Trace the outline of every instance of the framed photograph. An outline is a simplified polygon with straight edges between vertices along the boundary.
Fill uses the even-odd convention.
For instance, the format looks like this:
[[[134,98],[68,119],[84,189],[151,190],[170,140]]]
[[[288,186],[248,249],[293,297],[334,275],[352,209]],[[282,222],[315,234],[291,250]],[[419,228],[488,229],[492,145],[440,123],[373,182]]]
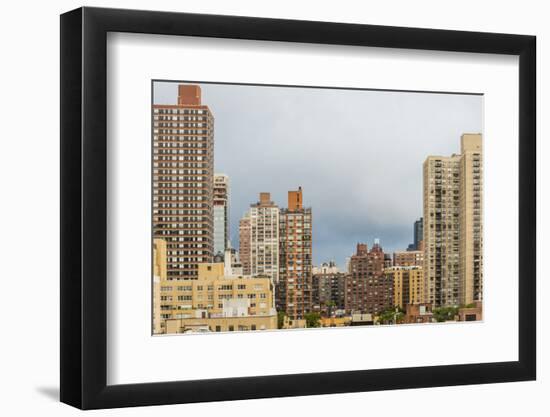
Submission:
[[[225,16],[94,8],[85,7],[61,15],[61,401],[82,409],[182,403],[533,380],[536,376],[536,245],[535,36]]]

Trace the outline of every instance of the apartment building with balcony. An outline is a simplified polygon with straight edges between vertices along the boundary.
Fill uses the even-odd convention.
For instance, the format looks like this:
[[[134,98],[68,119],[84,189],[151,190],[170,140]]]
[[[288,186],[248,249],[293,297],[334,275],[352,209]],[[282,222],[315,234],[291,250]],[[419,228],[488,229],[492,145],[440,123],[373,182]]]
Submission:
[[[461,138],[461,153],[448,156],[428,156],[423,166],[424,246],[425,301],[435,307],[444,306],[457,306],[482,300],[483,284],[483,227],[482,223],[483,197],[482,134],[464,134]]]
[[[251,205],[248,211],[241,220],[239,233],[240,237],[240,246],[239,250],[244,273],[253,276],[266,276],[270,277],[273,283],[277,284],[279,277],[279,208],[271,199],[270,193],[266,192],[261,192],[257,203]]]

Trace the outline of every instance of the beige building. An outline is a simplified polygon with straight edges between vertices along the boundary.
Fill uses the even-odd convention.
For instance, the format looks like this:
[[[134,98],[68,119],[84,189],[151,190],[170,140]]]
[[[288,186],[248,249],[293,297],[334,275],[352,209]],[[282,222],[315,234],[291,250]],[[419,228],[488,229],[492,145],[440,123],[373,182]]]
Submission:
[[[398,251],[393,253],[393,266],[423,266],[424,258],[424,251],[420,250],[414,250],[410,251]]]
[[[240,255],[244,273],[248,273],[252,276],[269,276],[274,284],[278,283],[279,273],[279,208],[271,199],[270,193],[262,192],[259,197],[259,201],[255,204],[252,204],[240,223]]]
[[[207,332],[277,329],[277,317],[273,304],[273,285],[270,278],[254,278],[239,276],[224,276],[224,263],[204,263],[199,265],[198,272],[198,279],[190,281],[161,281],[161,317],[166,325],[166,333]]]
[[[198,279],[198,263],[211,262],[213,254],[213,183],[214,119],[209,108],[201,103],[201,88],[197,85],[178,85],[178,100],[176,104],[153,104],[153,236],[166,240],[167,260],[167,278],[175,280]]]
[[[418,304],[424,302],[424,276],[422,266],[394,266],[385,270],[384,273],[390,278],[393,283],[393,305],[404,308],[409,304]]]
[[[461,304],[466,305],[482,300],[483,289],[483,183],[482,138],[480,134],[466,134],[462,136],[461,151],[461,169],[462,173],[460,186],[461,200],[460,220],[461,224],[461,245],[460,262]]]
[[[464,134],[461,138],[461,153],[447,157],[439,156],[429,156],[424,163],[423,169],[424,185],[424,254],[425,302],[430,303],[435,307],[468,304],[482,299],[483,283],[482,267],[483,263],[482,251],[483,247],[482,205],[483,183],[482,158],[482,134]]]
[[[153,300],[152,304],[153,326],[153,333],[156,334],[163,333],[161,317],[161,297],[160,290],[161,282],[165,282],[167,277],[166,274],[166,242],[161,239],[154,239],[153,244]]]

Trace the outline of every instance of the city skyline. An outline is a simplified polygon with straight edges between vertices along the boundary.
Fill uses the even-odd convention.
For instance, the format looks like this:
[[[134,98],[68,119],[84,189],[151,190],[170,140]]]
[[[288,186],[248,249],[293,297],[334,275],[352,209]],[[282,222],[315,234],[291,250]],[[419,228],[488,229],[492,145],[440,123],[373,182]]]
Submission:
[[[359,242],[371,242],[378,237],[385,253],[405,250],[413,240],[413,222],[422,216],[422,163],[427,155],[446,155],[460,152],[456,139],[464,132],[482,132],[482,97],[475,95],[413,93],[361,90],[337,90],[209,84],[197,83],[201,86],[203,100],[213,112],[216,128],[214,171],[228,175],[231,183],[230,204],[230,238],[233,246],[238,247],[239,222],[243,215],[256,201],[260,192],[270,192],[273,201],[281,207],[285,205],[287,190],[304,188],[304,206],[313,208],[315,213],[313,224],[313,265],[334,260],[341,270]],[[155,82],[154,104],[177,102],[177,83]],[[328,112],[334,120],[319,127],[318,120],[325,120]],[[432,118],[433,124],[425,123],[428,116]],[[358,194],[357,189],[366,190]]]
[[[362,239],[341,275],[334,261],[313,268],[314,224],[317,209],[304,200],[303,187],[287,191],[287,206],[279,206],[272,198],[270,192],[260,192],[256,203],[250,205],[239,221],[239,250],[232,248],[228,236],[230,212],[231,176],[215,172],[215,117],[208,104],[204,102],[200,84],[178,84],[177,103],[152,104],[152,151],[153,293],[152,333],[159,334],[248,331],[295,328],[304,328],[454,321],[477,321],[482,319],[483,279],[483,133],[461,133],[460,152],[445,156],[427,153],[422,164],[422,216],[413,223],[413,243],[408,245],[406,251],[384,251],[378,237],[371,247]],[[386,160],[385,171],[375,173],[385,192],[375,201],[386,209],[405,206],[408,200],[401,193],[412,188],[410,178],[401,178],[400,187],[386,187],[387,173],[398,170]],[[366,175],[351,176],[348,163],[340,172],[339,188],[353,187],[344,200],[337,201],[340,209],[348,207],[356,196],[370,195],[370,190],[356,186]],[[274,179],[285,174],[285,168],[272,173],[259,164],[275,156],[265,149],[261,158],[239,160],[247,170],[246,181],[271,174]],[[302,171],[313,165],[309,153],[298,152]],[[369,142],[369,150],[379,149],[379,141]],[[336,231],[329,242],[343,238]],[[298,178],[309,179],[313,173],[307,172]],[[320,204],[318,211],[333,214]],[[331,139],[330,145],[340,150],[340,145]],[[396,202],[386,197],[395,195],[401,198]],[[291,147],[289,155],[294,156],[298,149]],[[351,206],[358,213],[365,207]],[[287,130],[292,132],[294,124],[288,124]],[[234,154],[244,153],[235,147]],[[235,114],[247,115],[242,109]],[[395,157],[388,161],[399,162]]]

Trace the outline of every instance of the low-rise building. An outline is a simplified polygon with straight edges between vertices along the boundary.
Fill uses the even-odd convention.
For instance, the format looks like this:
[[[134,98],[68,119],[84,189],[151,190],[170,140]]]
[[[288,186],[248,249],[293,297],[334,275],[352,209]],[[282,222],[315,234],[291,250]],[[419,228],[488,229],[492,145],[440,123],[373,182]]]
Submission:
[[[198,279],[191,281],[161,281],[161,316],[165,324],[165,333],[183,333],[197,331],[235,331],[277,329],[277,316],[274,308],[273,291],[273,284],[270,277],[225,276],[223,263],[205,263],[198,266]]]
[[[478,301],[470,305],[465,307],[459,308],[458,313],[458,321],[478,321],[482,320],[482,301]]]
[[[356,314],[352,314],[351,319],[350,326],[354,326],[373,325],[374,323],[374,317],[372,314],[368,313],[354,313]]]
[[[405,314],[403,322],[408,324],[417,323],[430,323],[434,321],[433,316],[432,309],[432,305],[428,303],[420,303],[418,304],[407,304],[405,307]]]
[[[351,325],[352,317],[350,316],[345,316],[343,317],[322,317],[320,320],[321,327],[342,327],[349,326]]]

